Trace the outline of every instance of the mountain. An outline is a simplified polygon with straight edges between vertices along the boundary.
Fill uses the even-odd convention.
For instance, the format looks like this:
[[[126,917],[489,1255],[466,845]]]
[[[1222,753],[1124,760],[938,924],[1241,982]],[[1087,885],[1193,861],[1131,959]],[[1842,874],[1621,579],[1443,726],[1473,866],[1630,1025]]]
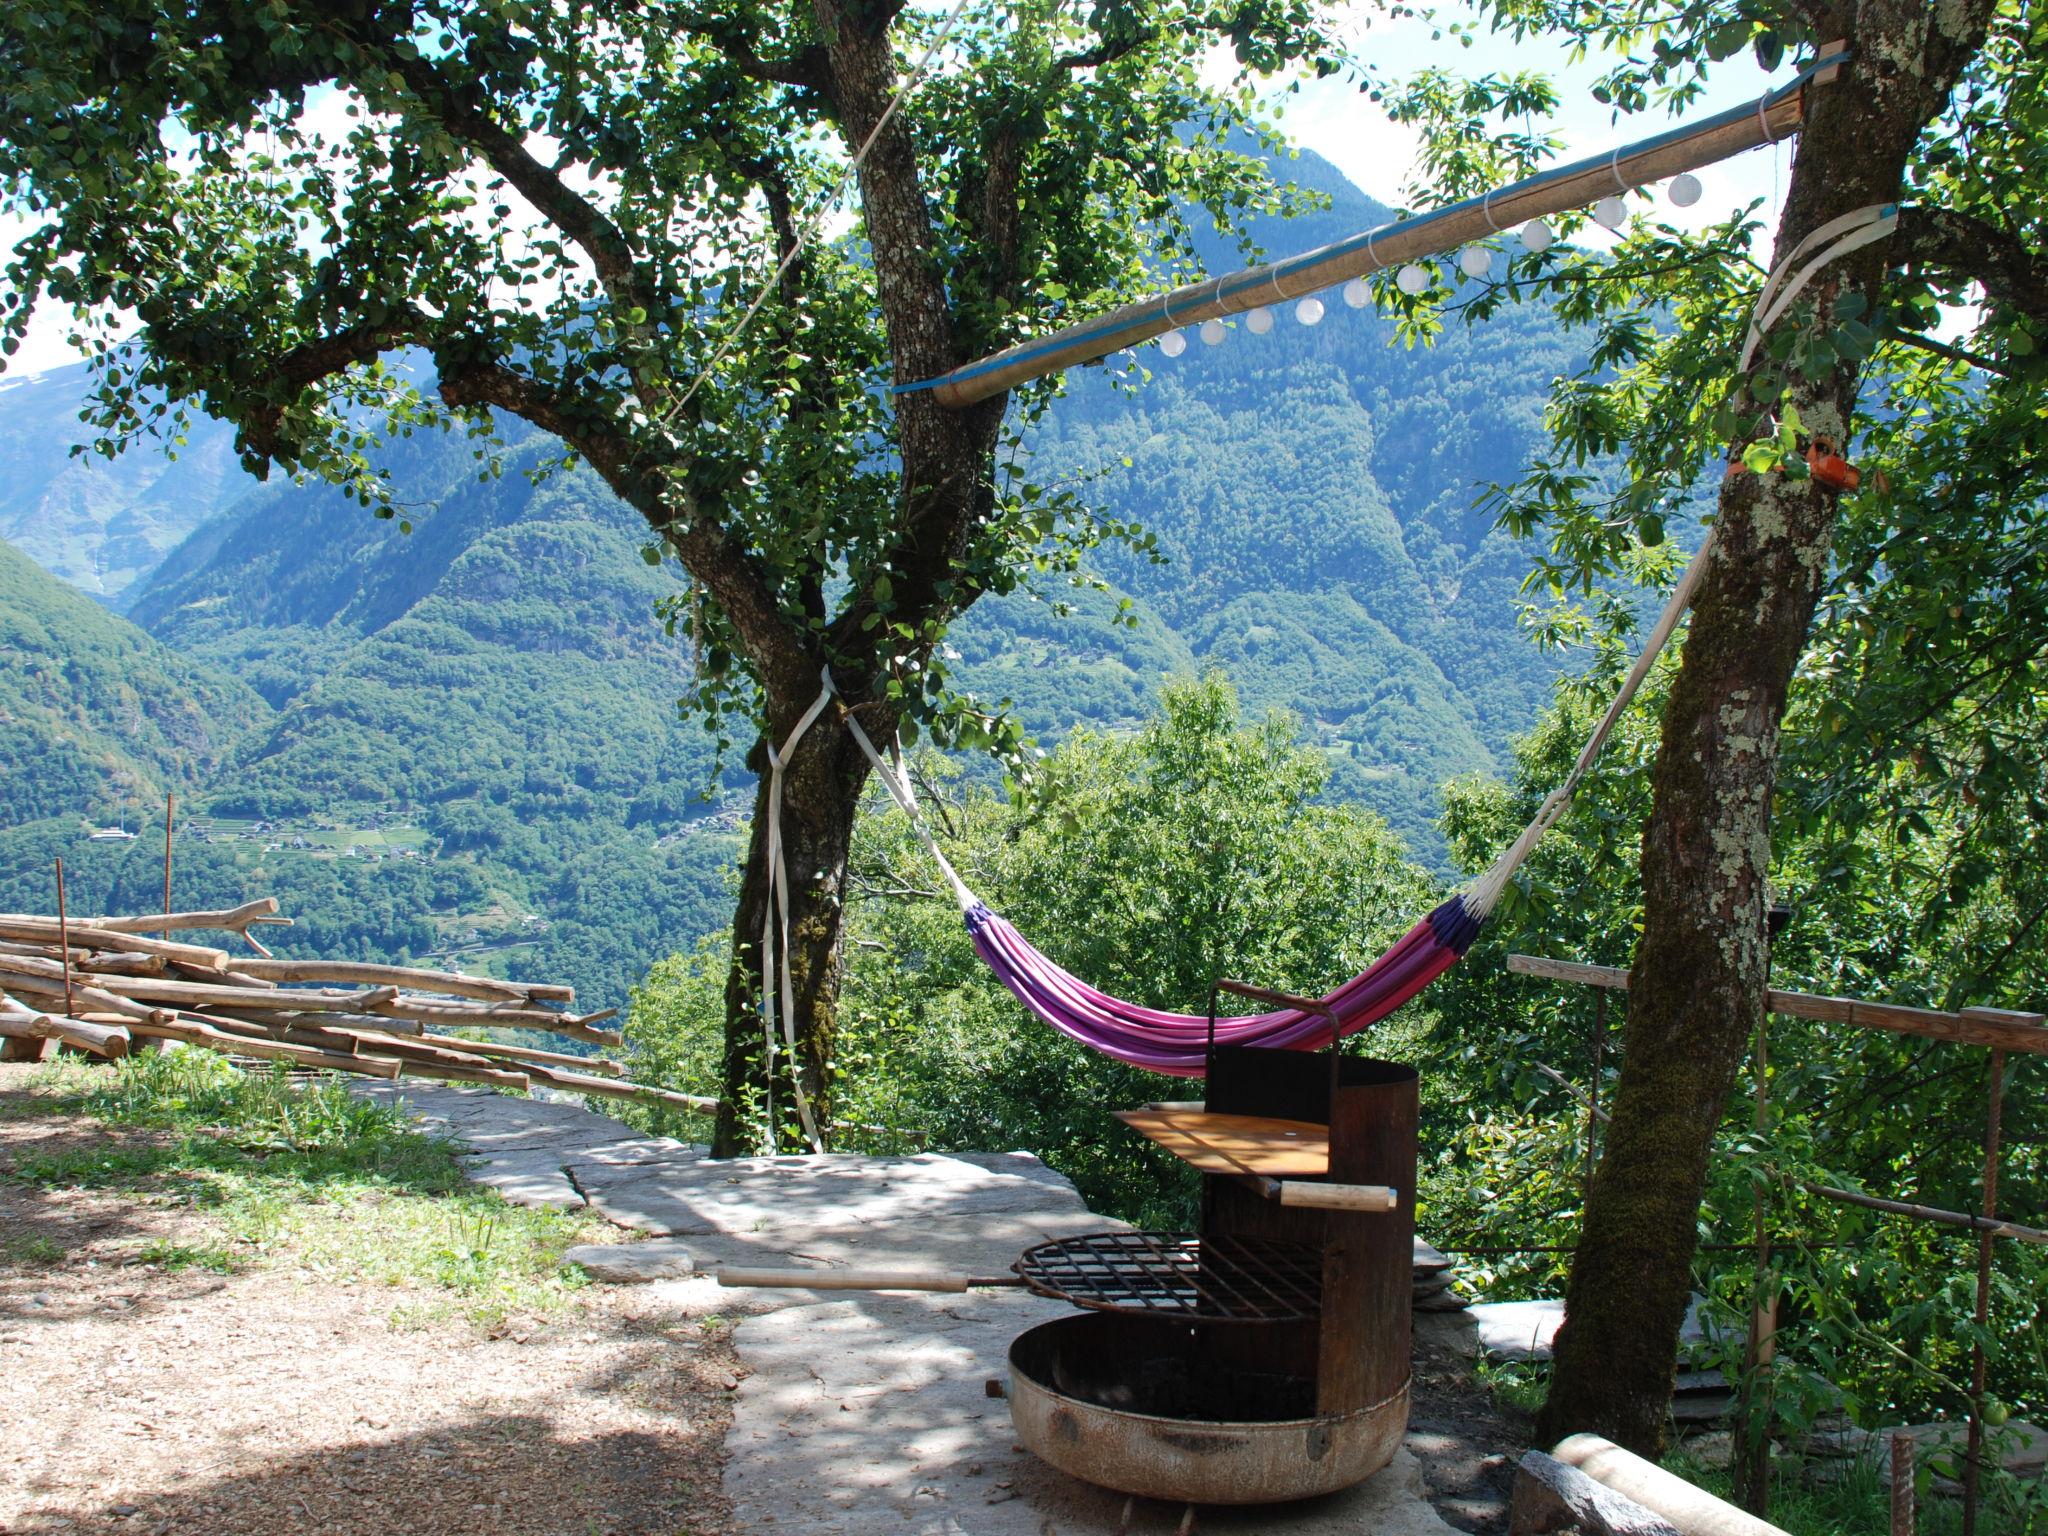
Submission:
[[[89,450],[96,434],[78,418],[88,384],[86,367],[78,365],[21,378],[0,378],[0,461],[9,471],[0,481],[0,537],[31,556],[40,565],[118,611],[131,584],[150,573],[205,519],[245,493],[252,481],[234,458],[231,429],[205,417],[194,421],[171,458],[164,443],[146,440],[112,459]]]
[[[726,868],[740,843],[744,785],[675,703],[689,688],[687,649],[654,618],[675,582],[639,560],[642,526],[585,471],[532,479],[541,444],[515,422],[505,474],[480,481],[468,439],[425,435],[389,444],[386,457],[414,531],[376,520],[328,488],[249,482],[233,465],[218,427],[194,429],[189,484],[138,469],[95,481],[67,459],[47,376],[0,394],[0,445],[16,472],[10,537],[83,585],[118,563],[133,578],[114,595],[135,622],[77,638],[80,656],[148,643],[206,676],[239,679],[238,702],[223,702],[213,757],[180,771],[207,803],[177,861],[196,890],[272,889],[309,920],[291,940],[337,952],[425,955],[574,981],[593,1002],[616,1002],[651,960],[727,920]],[[1268,336],[1234,326],[1222,346],[1142,354],[1150,382],[1124,389],[1107,369],[1076,370],[1069,392],[1027,443],[1027,473],[1042,483],[1077,481],[1103,510],[1155,534],[1164,563],[1112,546],[1094,560],[1108,594],[1059,590],[980,603],[952,635],[967,686],[1008,699],[1042,740],[1083,724],[1117,730],[1143,719],[1162,678],[1215,666],[1229,671],[1252,706],[1292,708],[1331,758],[1333,794],[1379,808],[1424,859],[1440,862],[1437,788],[1449,775],[1493,767],[1547,694],[1553,664],[1516,633],[1516,596],[1527,559],[1473,504],[1485,480],[1514,474],[1541,438],[1544,389],[1577,359],[1545,312],[1514,308],[1476,331],[1453,326],[1433,348],[1402,348],[1384,320],[1329,297],[1329,316],[1308,328],[1282,308]],[[1,781],[0,903],[77,835],[78,788],[30,798]],[[1322,161],[1304,154],[1284,169],[1331,206],[1261,231],[1271,251],[1301,250],[1386,217]],[[64,856],[108,903],[149,892],[144,852],[101,847]],[[185,536],[152,563],[124,529]],[[73,719],[100,721],[104,706],[89,690],[69,701]],[[1243,258],[1218,244],[1205,257],[1234,266]],[[0,655],[0,688],[22,688]]]
[[[272,713],[262,699],[228,673],[178,655],[134,626],[114,616],[10,546],[0,543],[0,786],[0,830],[56,814],[109,823],[162,803],[165,793],[205,785],[221,770],[234,743],[260,727]]]

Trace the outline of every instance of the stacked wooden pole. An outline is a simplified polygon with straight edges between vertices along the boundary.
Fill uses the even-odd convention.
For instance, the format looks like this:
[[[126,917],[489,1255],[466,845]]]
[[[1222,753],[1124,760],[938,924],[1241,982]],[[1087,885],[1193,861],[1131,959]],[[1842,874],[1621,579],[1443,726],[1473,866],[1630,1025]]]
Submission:
[[[589,1045],[620,1046],[619,1029],[599,1027],[616,1012],[573,1013],[573,988],[402,966],[274,957],[248,933],[252,925],[282,923],[275,900],[265,898],[228,910],[93,919],[0,913],[0,1043],[57,1041],[107,1058],[126,1056],[139,1042],[171,1041],[233,1055],[380,1078],[423,1077],[521,1089],[544,1085],[590,1095],[659,1103],[698,1113],[715,1113],[718,1102],[627,1080],[616,1060],[454,1035],[453,1029],[545,1032]],[[173,932],[222,931],[247,941],[254,958],[168,937]]]

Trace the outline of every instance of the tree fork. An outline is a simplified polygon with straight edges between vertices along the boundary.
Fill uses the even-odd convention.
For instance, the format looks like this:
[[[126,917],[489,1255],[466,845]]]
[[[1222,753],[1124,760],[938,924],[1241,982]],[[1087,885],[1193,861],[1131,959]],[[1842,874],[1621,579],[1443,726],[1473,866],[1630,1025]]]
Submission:
[[[1667,706],[1642,849],[1644,928],[1631,971],[1623,1061],[1604,1153],[1589,1193],[1539,1441],[1592,1430],[1646,1455],[1662,1449],[1712,1143],[1747,1045],[1764,1013],[1770,958],[1764,916],[1770,861],[1770,805],[1787,693],[1822,586],[1836,515],[1831,493],[1814,484],[1731,469],[1720,492],[1717,547],[1696,601],[1682,662]],[[1800,140],[1777,239],[1778,261],[1830,218],[1897,197],[1911,148],[1985,38],[1992,0],[1942,7],[1871,0],[1857,6],[1847,76],[1820,100]],[[1786,391],[1810,433],[1845,442],[1856,405],[1860,368],[1848,362]],[[1857,292],[1875,307],[1888,261],[1883,243],[1838,263],[1814,287],[1821,324],[1844,293]]]

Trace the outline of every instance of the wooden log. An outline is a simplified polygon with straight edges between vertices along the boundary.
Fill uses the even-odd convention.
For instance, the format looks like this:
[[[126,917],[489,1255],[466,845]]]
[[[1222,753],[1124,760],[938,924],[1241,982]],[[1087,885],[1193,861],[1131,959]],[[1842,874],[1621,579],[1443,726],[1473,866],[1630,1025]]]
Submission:
[[[232,909],[89,919],[91,925],[106,932],[161,933],[166,930],[215,929],[239,933],[255,922],[291,923],[291,919],[275,917],[280,904],[273,898],[265,897],[246,902]],[[13,921],[13,914],[0,920]]]
[[[73,1016],[91,1011],[131,1018],[147,1018],[159,1011],[147,1005],[98,987],[84,984],[74,977],[71,989]],[[5,977],[7,988],[14,993],[61,1000],[66,996],[62,981],[21,974],[11,974]]]
[[[522,1092],[531,1091],[531,1080],[526,1074],[504,1070],[447,1063],[408,1060],[397,1063],[401,1069],[400,1076],[473,1083]]]
[[[223,950],[147,937],[141,934],[104,930],[91,925],[68,924],[68,943],[71,948],[123,953],[138,952],[185,960],[213,971],[225,970],[229,958]],[[40,943],[62,943],[65,937],[55,919],[0,916],[0,939]]]
[[[396,1059],[349,1055],[226,1031],[214,1025],[164,1017],[130,1023],[131,1034],[173,1040],[227,1054],[285,1061],[297,1065],[393,1080],[398,1077],[401,1065]]]
[[[615,1080],[534,1063],[526,1068],[533,1078],[546,1084],[589,1095],[663,1104],[697,1114],[713,1115],[718,1112],[719,1100],[678,1093],[650,1085]]]
[[[625,1076],[625,1067],[619,1062],[599,1057],[583,1057],[497,1042],[481,1042],[459,1037],[425,1034],[421,1037],[429,1043],[448,1045],[466,1052],[491,1058],[559,1065],[574,1070],[586,1070],[602,1076],[617,1078]],[[392,1025],[405,1024],[413,1021],[391,1020]]]
[[[382,1016],[411,1019],[437,1029],[477,1028],[528,1029],[561,1035],[568,1038],[615,1047],[623,1045],[623,1035],[620,1031],[594,1028],[569,1016],[542,1010],[465,1010],[434,1005],[414,997],[402,997],[391,1003],[378,1006],[374,1011]]]
[[[297,959],[275,959],[244,962],[241,968],[245,973],[275,982],[313,983],[328,982],[397,986],[492,1002],[526,1003],[533,999],[533,990],[524,984],[462,974],[396,965]],[[573,994],[573,989],[561,988],[554,990]]]
[[[169,963],[163,957],[131,952],[91,952],[74,957],[72,968],[75,975],[91,972],[102,974],[156,975],[162,973]],[[62,963],[62,952],[59,946],[0,940],[0,957],[42,959]]]
[[[273,981],[253,975],[245,969],[239,970],[208,971],[185,962],[174,960],[163,962],[174,979],[179,978],[202,981],[211,984],[239,986],[259,990],[277,990],[277,984]]]
[[[1766,996],[1768,1010],[1781,1015],[2048,1056],[2048,1018],[2041,1014],[1978,1008],[1949,1012],[1831,996],[1772,990]],[[1508,957],[1508,969],[1516,974],[1621,990],[1627,989],[1628,973],[1624,969],[1515,954]]]
[[[250,1009],[267,1009],[282,1012],[371,1012],[397,994],[393,988],[375,988],[360,992],[339,993],[271,988],[249,988],[153,978],[109,978],[106,989],[132,999],[192,1008],[212,1004]]]
[[[1554,1533],[1582,1532],[1587,1536],[1681,1536],[1676,1527],[1655,1513],[1576,1469],[1542,1452],[1531,1450],[1522,1457],[1514,1483],[1509,1512],[1509,1536],[1550,1536]]]
[[[1551,1455],[1662,1518],[1685,1536],[1788,1536],[1785,1531],[1739,1509],[1601,1437],[1578,1433],[1557,1444]]]
[[[930,389],[940,407],[957,411],[1028,382],[1139,344],[1171,330],[1285,301],[1514,230],[1525,222],[1590,205],[1603,196],[1708,166],[1796,132],[1804,119],[1807,84],[1823,85],[1835,79],[1843,56],[1841,44],[1823,50],[1824,67],[1753,102],[1602,155],[1546,171],[1487,193],[1272,263],[1209,279],[1141,300],[904,388]]]
[[[44,1014],[33,1027],[57,1042],[109,1059],[124,1058],[130,1053],[132,1039],[129,1029],[124,1025],[105,1024],[62,1015]]]
[[[304,1015],[269,1009],[245,1009],[210,1005],[199,1011],[208,1019],[230,1020],[265,1026],[296,1023],[320,1027],[344,1026],[375,1030],[391,1034],[418,1035],[424,1032],[424,1026],[414,1021],[388,1018],[377,1015],[326,1011]]]

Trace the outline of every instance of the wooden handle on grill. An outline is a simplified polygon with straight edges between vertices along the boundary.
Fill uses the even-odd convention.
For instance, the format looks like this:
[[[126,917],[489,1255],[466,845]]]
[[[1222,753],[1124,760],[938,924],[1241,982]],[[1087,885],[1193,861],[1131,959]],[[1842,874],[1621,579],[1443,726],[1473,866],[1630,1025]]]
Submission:
[[[1289,1207],[1355,1212],[1389,1212],[1399,1207],[1398,1190],[1387,1186],[1332,1183],[1301,1180],[1281,1180],[1255,1175],[1250,1181],[1264,1197]]]
[[[726,1288],[795,1288],[823,1290],[915,1291],[959,1293],[971,1288],[1017,1286],[1023,1283],[1017,1276],[976,1276],[935,1272],[847,1269],[821,1270],[777,1268],[724,1268],[713,1272],[715,1281]]]

